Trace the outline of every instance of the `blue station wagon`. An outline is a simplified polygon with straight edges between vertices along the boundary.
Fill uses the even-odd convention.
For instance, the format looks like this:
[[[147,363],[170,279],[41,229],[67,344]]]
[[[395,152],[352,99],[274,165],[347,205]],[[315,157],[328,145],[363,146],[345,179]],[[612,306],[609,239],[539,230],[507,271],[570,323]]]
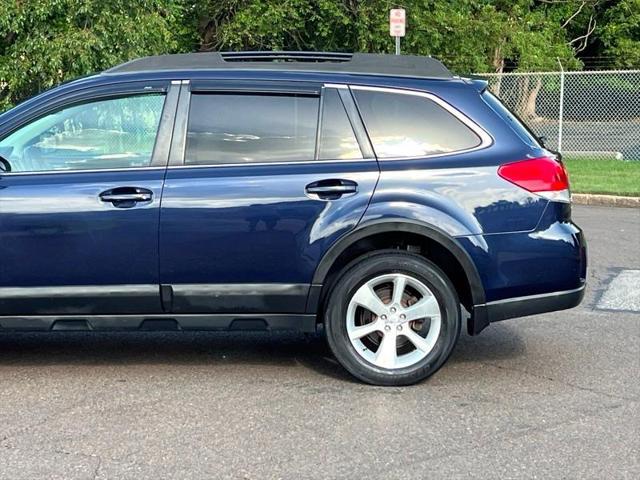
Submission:
[[[471,336],[498,320],[575,307],[581,302],[586,282],[586,246],[581,230],[572,223],[568,177],[559,157],[544,147],[487,89],[487,82],[455,77],[436,59],[412,56],[292,52],[246,52],[167,55],[138,59],[58,87],[26,101],[0,116],[0,331],[295,329],[306,333],[322,329],[337,360],[359,380],[378,385],[403,385],[418,382],[437,371],[452,353],[464,321]]]

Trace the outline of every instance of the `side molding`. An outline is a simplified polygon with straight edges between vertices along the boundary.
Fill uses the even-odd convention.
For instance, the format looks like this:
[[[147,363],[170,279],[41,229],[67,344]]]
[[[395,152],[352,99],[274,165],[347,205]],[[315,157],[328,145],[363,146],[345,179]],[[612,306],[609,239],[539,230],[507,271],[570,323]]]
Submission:
[[[161,313],[159,287],[155,284],[122,284],[118,285],[83,285],[39,287],[0,287],[0,318],[4,316],[41,315],[71,315],[75,314],[92,315],[107,312],[114,314],[131,314],[139,312]]]
[[[163,289],[171,288],[171,312],[176,314],[241,312],[246,313],[272,313],[303,314],[309,290],[309,284],[267,283],[260,283],[256,284],[179,284],[163,285]]]

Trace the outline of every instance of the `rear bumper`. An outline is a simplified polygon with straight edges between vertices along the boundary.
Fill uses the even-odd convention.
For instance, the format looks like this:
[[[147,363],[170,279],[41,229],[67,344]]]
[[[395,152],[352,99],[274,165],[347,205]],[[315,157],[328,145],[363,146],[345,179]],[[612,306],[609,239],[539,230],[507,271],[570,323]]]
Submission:
[[[586,284],[576,289],[507,299],[474,306],[473,319],[469,326],[469,334],[477,334],[486,326],[490,323],[517,317],[521,317],[555,311],[570,309],[580,304],[584,296]]]
[[[484,237],[487,244],[487,255],[483,258],[477,254],[477,263],[484,260],[483,279],[487,299],[485,303],[475,305],[471,316],[468,321],[468,332],[472,335],[478,334],[492,322],[572,308],[580,304],[584,296],[587,272],[587,245],[582,231],[571,222],[555,222],[541,230],[525,233],[517,233]]]

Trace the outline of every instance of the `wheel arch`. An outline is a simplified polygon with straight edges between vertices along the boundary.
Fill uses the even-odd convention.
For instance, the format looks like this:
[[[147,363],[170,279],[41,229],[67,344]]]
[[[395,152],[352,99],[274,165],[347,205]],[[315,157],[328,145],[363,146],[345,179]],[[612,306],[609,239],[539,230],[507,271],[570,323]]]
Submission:
[[[469,325],[469,332],[478,333],[479,329],[473,328],[473,306],[485,304],[485,291],[478,271],[470,256],[456,240],[438,227],[404,219],[382,219],[362,224],[336,242],[323,256],[314,274],[312,288],[307,306],[307,312],[322,313],[322,305],[340,268],[344,265],[340,262],[351,261],[350,252],[357,257],[366,252],[367,241],[398,238],[421,239],[421,245],[429,245],[440,257],[440,266],[449,276],[459,268],[465,278],[452,279],[457,288],[468,288],[468,292],[461,292],[461,300],[472,315]],[[358,251],[358,245],[363,245],[364,251]],[[426,258],[433,260],[429,254],[424,254]],[[450,265],[452,259],[458,265]],[[461,283],[464,279],[466,286]]]

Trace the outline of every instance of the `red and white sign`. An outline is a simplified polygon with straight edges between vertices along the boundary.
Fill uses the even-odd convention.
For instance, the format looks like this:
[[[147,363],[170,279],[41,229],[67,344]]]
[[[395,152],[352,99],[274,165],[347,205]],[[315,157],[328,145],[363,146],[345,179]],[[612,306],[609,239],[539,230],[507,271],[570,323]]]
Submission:
[[[390,22],[390,35],[394,37],[405,37],[406,18],[406,14],[404,9],[391,9],[389,18]]]

